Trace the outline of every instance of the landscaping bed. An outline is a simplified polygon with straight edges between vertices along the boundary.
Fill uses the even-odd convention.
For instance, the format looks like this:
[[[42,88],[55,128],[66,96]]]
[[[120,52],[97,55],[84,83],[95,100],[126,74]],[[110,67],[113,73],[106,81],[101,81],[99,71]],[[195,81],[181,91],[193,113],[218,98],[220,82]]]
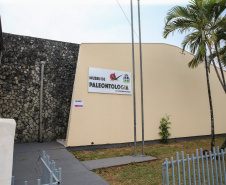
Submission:
[[[176,152],[184,151],[184,154],[195,154],[195,150],[201,148],[204,150],[210,150],[210,145],[211,139],[196,139],[198,140],[193,140],[177,142],[173,142],[166,144],[161,144],[145,145],[145,151],[146,155],[149,155],[158,158],[158,160],[154,161],[139,163],[132,163],[128,165],[108,168],[92,170],[99,175],[111,184],[113,185],[130,184],[145,185],[143,184],[156,185],[162,185],[162,162],[164,162],[165,158],[169,158],[173,157],[176,158]],[[102,149],[91,151],[70,151],[78,160],[82,161],[99,159],[116,157],[125,156],[130,156],[134,154],[134,147],[124,147],[120,148]],[[225,138],[221,137],[215,139],[215,146],[221,146]],[[138,145],[137,149],[138,153],[140,155],[142,147]]]

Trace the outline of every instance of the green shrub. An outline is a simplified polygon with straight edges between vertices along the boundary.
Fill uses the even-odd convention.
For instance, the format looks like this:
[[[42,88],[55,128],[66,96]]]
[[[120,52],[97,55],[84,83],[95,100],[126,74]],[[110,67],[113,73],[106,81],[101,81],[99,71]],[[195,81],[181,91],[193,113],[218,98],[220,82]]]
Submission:
[[[159,129],[162,131],[158,133],[161,137],[162,141],[162,143],[167,143],[168,141],[168,139],[171,135],[169,131],[170,127],[168,126],[172,123],[170,122],[169,121],[169,117],[171,116],[166,115],[166,117],[164,117],[161,119]]]

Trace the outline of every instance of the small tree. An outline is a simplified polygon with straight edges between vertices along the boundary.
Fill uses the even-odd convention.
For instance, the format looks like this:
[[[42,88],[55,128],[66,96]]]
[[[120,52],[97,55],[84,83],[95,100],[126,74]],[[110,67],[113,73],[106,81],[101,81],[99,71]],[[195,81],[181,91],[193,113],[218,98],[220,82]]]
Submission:
[[[170,127],[168,126],[172,123],[170,122],[169,121],[169,117],[171,116],[167,115],[165,116],[167,117],[164,117],[161,119],[159,129],[162,131],[158,133],[161,137],[162,141],[162,143],[167,143],[168,141],[168,139],[171,135],[169,131]]]

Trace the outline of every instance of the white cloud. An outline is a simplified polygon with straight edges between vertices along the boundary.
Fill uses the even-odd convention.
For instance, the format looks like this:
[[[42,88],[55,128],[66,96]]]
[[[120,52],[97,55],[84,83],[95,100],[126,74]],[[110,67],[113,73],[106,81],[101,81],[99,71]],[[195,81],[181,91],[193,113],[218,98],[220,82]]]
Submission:
[[[30,4],[66,4],[83,5],[98,5],[103,4],[101,5],[113,4],[117,3],[117,1],[117,0],[0,0],[0,3],[15,3],[19,4],[23,3]],[[187,4],[189,0],[150,0],[140,0],[140,4],[155,4],[155,5],[159,4],[163,5],[164,4],[168,5],[171,4]],[[130,4],[130,0],[118,0],[118,2],[121,4]],[[137,3],[137,0],[133,0],[133,3]]]

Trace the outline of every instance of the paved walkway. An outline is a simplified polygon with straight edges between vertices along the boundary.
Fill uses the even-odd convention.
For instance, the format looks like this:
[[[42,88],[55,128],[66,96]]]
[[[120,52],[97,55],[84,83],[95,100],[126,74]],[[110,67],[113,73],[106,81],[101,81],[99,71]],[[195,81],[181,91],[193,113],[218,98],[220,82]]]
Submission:
[[[82,164],[70,153],[66,150],[64,146],[56,142],[46,142],[44,143],[31,143],[15,144],[14,147],[13,173],[15,177],[15,185],[24,185],[24,181],[27,180],[29,185],[36,185],[38,180],[41,176],[41,165],[40,158],[44,149],[49,156],[50,156],[51,160],[55,160],[57,168],[62,167],[62,184],[65,185],[108,185],[110,184],[96,174],[90,171]]]
[[[102,168],[106,168],[116,166],[124,165],[129,164],[133,162],[137,163],[150,161],[157,160],[157,158],[149,156],[137,155],[135,156],[127,156],[111,158],[95,160],[85,161],[80,162],[83,164],[90,170]]]

